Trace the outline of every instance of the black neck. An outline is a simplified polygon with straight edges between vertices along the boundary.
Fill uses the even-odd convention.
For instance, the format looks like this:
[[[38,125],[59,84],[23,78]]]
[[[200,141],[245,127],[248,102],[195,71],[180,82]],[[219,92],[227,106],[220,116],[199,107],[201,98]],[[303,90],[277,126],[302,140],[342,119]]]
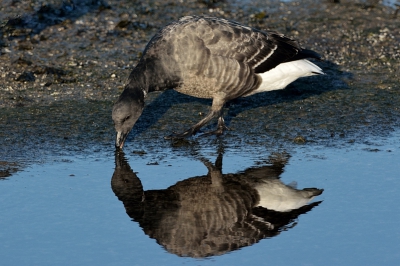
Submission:
[[[171,60],[166,68],[164,63],[163,65],[162,60],[160,60],[146,57],[141,59],[137,66],[134,68],[129,77],[128,85],[126,86],[134,87],[143,91],[145,95],[150,92],[155,91],[162,91],[168,89],[173,88],[177,86],[180,80],[176,66]]]
[[[146,72],[147,72],[145,68],[144,69],[141,65],[137,65],[133,70],[130,75],[128,80],[128,84],[126,85],[125,90],[134,91],[138,94],[138,96],[142,93],[144,98],[146,95],[149,91],[150,84],[149,83],[149,78]]]

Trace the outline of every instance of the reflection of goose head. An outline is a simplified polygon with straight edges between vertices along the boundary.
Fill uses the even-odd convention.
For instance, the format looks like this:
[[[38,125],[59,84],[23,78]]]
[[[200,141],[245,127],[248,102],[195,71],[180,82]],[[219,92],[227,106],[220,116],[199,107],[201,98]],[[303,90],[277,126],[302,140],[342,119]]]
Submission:
[[[276,236],[283,230],[292,227],[298,216],[307,212],[321,202],[306,205],[313,197],[321,194],[323,190],[313,188],[300,190],[285,185],[278,179],[283,170],[286,159],[276,159],[271,161],[272,165],[250,168],[238,174],[222,174],[222,155],[218,156],[214,165],[207,161],[203,160],[209,171],[206,176],[193,177],[179,182],[167,189],[144,191],[140,180],[132,170],[124,157],[123,151],[117,151],[116,156],[116,167],[111,182],[112,188],[117,197],[122,201],[129,216],[141,226],[146,234],[155,239],[170,252],[180,256],[203,257],[223,254],[236,249],[253,244],[264,238]]]

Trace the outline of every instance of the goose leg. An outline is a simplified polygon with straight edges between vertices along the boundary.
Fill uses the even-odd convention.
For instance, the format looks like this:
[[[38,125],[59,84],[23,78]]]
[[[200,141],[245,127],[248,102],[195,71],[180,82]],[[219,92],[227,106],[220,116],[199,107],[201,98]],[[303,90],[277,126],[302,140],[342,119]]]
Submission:
[[[222,116],[222,109],[224,105],[225,102],[222,97],[214,97],[210,112],[201,120],[196,124],[187,130],[182,133],[174,133],[170,135],[165,137],[165,139],[177,139],[182,138],[189,137],[196,134],[200,129],[202,127],[215,117],[218,117],[218,125],[216,130],[211,132],[205,133],[207,135],[215,134],[216,135],[220,135],[222,134],[224,129],[228,129],[225,125],[224,120]]]
[[[214,135],[219,136],[223,134],[224,130],[230,130],[225,124],[222,114],[221,114],[218,119],[217,129],[216,130],[207,132],[201,135],[202,136],[207,136]]]
[[[205,117],[196,124],[187,130],[181,133],[174,133],[170,135],[165,137],[165,139],[177,139],[189,137],[196,134],[200,129],[202,127],[209,122],[212,118],[216,116],[216,114],[215,112],[211,110]]]

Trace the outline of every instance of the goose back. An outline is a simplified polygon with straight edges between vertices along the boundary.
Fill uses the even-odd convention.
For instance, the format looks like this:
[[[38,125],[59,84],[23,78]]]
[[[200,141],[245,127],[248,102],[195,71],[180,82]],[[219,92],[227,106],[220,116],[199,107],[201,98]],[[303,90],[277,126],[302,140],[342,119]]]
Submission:
[[[225,19],[209,17],[187,16],[164,27],[149,42],[139,63],[137,69],[147,72],[150,91],[173,86],[178,91],[191,96],[202,98],[214,98],[216,94],[222,95],[225,100],[233,99],[241,96],[248,95],[259,87],[262,82],[261,76],[256,74],[267,72],[282,63],[302,59],[302,50],[297,42],[273,31],[260,31]],[[316,57],[319,55],[304,49],[304,57]]]

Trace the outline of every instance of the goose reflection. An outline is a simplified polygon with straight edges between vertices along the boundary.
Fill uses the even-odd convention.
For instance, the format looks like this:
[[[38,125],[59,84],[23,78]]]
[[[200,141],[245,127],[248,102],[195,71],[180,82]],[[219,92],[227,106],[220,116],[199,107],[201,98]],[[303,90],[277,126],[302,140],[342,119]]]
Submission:
[[[122,151],[117,151],[116,156],[116,167],[111,181],[112,189],[117,197],[122,201],[128,215],[142,227],[144,231],[149,237],[153,238],[169,252],[181,256],[188,256],[198,258],[223,254],[236,249],[256,243],[262,239],[276,236],[282,231],[286,230],[296,225],[298,216],[308,212],[321,202],[307,203],[322,193],[324,189],[309,188],[298,190],[291,186],[283,184],[279,179],[288,158],[272,158],[269,165],[250,168],[238,174],[222,174],[222,153],[217,158],[215,164],[202,160],[208,170],[208,174],[204,176],[193,177],[179,182],[166,189],[144,191],[140,180],[130,167]]]

